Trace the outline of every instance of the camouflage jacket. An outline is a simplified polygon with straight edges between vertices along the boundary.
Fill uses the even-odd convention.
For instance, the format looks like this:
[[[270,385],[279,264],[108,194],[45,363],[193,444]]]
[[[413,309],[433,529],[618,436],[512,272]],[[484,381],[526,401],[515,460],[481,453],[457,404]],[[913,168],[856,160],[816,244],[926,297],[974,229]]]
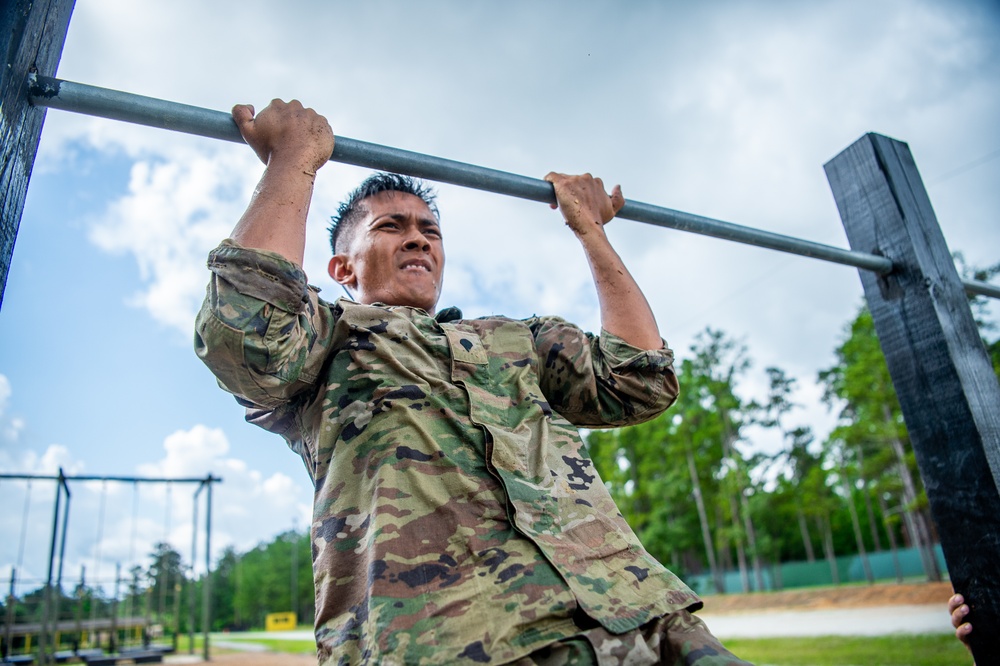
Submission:
[[[667,612],[701,605],[694,593],[646,552],[617,509],[587,453],[576,426],[615,426],[644,421],[662,412],[677,396],[670,350],[640,351],[612,335],[592,336],[558,318],[463,320],[453,307],[432,317],[420,309],[322,301],[300,268],[272,253],[247,250],[226,241],[210,255],[211,283],[197,323],[196,352],[247,410],[247,420],[281,435],[304,460],[315,489],[311,531],[316,602],[316,635],[320,661],[327,664],[410,664],[505,663],[578,632],[581,612],[613,633],[623,633]]]

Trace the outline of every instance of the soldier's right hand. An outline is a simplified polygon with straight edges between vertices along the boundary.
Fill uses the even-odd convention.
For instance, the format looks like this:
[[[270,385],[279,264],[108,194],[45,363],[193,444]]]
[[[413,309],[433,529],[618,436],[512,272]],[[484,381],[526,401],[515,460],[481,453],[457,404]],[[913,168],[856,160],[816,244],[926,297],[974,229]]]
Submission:
[[[286,103],[276,98],[256,116],[252,105],[236,104],[232,110],[232,116],[244,139],[268,167],[279,165],[300,168],[304,171],[313,173],[328,161],[333,151],[335,139],[331,128],[325,117],[310,108],[305,108],[297,99]]]

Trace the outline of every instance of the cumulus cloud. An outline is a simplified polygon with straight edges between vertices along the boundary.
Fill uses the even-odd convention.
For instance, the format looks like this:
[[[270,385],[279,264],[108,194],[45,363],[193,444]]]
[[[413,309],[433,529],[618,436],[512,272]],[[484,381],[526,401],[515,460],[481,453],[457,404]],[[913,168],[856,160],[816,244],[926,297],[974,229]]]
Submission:
[[[213,551],[229,545],[242,549],[250,548],[262,539],[289,528],[294,524],[309,525],[311,496],[309,489],[280,472],[270,473],[249,467],[245,461],[231,455],[229,441],[223,430],[199,424],[185,430],[179,430],[166,437],[163,444],[164,456],[157,461],[140,465],[138,471],[143,476],[163,478],[205,478],[209,475],[223,479],[213,489]],[[175,515],[182,516],[193,511],[189,491],[176,491],[172,499]],[[190,548],[190,519],[185,527],[178,527],[174,539],[185,548]],[[154,490],[161,501],[165,501],[165,487]]]
[[[10,382],[6,376],[0,373],[0,416],[3,416],[6,411],[8,401],[12,392]]]
[[[213,466],[226,463],[225,455],[229,452],[230,445],[222,429],[212,428],[199,424],[188,430],[179,430],[166,437],[163,444],[166,455],[157,462],[140,465],[139,472],[152,476],[179,477],[186,476],[204,476],[212,471]]]
[[[0,467],[9,473],[15,474],[52,476],[58,474],[60,468],[68,475],[81,473],[85,470],[86,464],[74,456],[66,446],[59,444],[51,444],[40,453],[33,450],[9,451],[0,451]]]
[[[115,254],[128,253],[136,259],[144,287],[134,294],[132,304],[146,309],[154,319],[189,336],[193,319],[203,297],[207,276],[204,264],[208,251],[226,237],[243,208],[260,169],[244,152],[219,149],[209,154],[186,152],[169,160],[143,159],[133,165],[126,194],[111,203],[103,215],[91,223],[90,238],[101,249]]]
[[[10,381],[5,375],[0,374],[0,441],[9,442],[16,442],[25,426],[24,420],[17,416],[9,416],[7,412],[12,392]]]

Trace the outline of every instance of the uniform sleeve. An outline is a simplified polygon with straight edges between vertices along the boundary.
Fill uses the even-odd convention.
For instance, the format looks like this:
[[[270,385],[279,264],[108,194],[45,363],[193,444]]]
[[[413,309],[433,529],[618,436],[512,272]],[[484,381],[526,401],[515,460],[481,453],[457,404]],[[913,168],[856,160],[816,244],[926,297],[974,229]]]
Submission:
[[[275,253],[244,248],[230,241],[225,241],[209,255],[208,267],[212,274],[204,303],[196,321],[195,351],[217,378],[221,387],[234,394],[250,413],[254,407],[279,414],[284,406],[306,392],[312,392],[331,346],[336,317],[333,306],[318,298],[318,291],[308,285],[302,269]]]
[[[640,350],[605,330],[600,336],[594,336],[559,318],[547,317],[527,320],[535,339],[541,388],[551,407],[574,425],[589,427],[610,427],[636,424],[657,417],[675,401],[679,388],[673,365],[673,352],[665,346],[658,350]]]

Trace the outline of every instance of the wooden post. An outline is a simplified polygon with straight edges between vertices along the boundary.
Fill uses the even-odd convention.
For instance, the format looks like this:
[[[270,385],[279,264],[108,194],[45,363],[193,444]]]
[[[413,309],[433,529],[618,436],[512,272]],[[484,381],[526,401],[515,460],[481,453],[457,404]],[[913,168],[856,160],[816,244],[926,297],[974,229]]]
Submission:
[[[32,71],[51,76],[55,73],[62,51],[75,0],[5,0],[0,6],[0,48],[6,56],[0,72],[0,178],[0,306],[2,300],[16,237],[45,114],[45,109],[31,107],[26,92],[26,76]]]
[[[884,255],[894,263],[894,270],[885,276],[859,271],[876,329],[903,412],[955,590],[964,595],[971,609],[973,653],[978,664],[1000,664],[1000,385],[988,359],[951,256],[907,144],[876,134],[867,134],[824,166],[852,249]]]

